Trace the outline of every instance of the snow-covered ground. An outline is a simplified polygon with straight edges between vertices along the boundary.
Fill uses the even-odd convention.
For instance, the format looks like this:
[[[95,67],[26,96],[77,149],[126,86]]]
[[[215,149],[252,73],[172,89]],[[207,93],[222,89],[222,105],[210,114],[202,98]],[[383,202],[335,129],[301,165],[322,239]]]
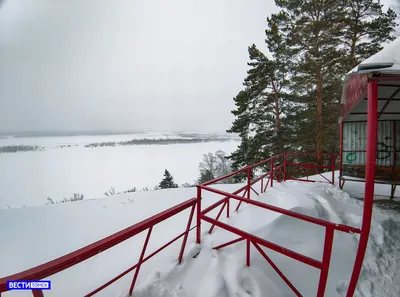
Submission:
[[[195,188],[123,194],[102,199],[28,208],[0,210],[0,236],[3,240],[0,246],[0,277],[14,273],[60,256],[126,227],[195,195]],[[251,251],[251,267],[245,267],[245,243],[238,243],[217,252],[211,248],[237,237],[216,227],[212,234],[203,234],[201,246],[194,244],[194,231],[190,235],[183,263],[177,266],[180,241],[172,245],[142,266],[134,295],[140,297],[207,296],[211,297],[240,296],[293,296],[292,292],[262,257],[254,247]],[[384,296],[392,297],[399,296],[400,290],[399,250],[400,246],[400,221],[398,213],[375,208],[371,234],[363,269],[355,296],[361,297]],[[328,184],[289,181],[281,184],[276,183],[264,194],[254,199],[334,222],[360,227],[362,214],[362,202],[351,198],[348,194]],[[323,228],[249,205],[242,205],[240,210],[224,221],[270,241],[317,259],[321,259],[324,234]],[[143,233],[70,269],[51,277],[53,289],[45,296],[80,296],[88,292],[137,262],[145,236]],[[344,296],[356,253],[358,235],[346,234],[336,230],[326,296]],[[319,271],[269,250],[263,249],[305,297],[315,296],[319,275]],[[184,230],[188,215],[186,211],[154,228],[148,249],[147,255]],[[133,274],[131,273],[102,292],[99,296],[126,296]],[[211,193],[203,193],[203,208],[221,198]],[[241,185],[218,185],[221,189],[232,192]],[[9,292],[3,296],[30,296],[29,293]],[[364,183],[356,183],[350,187],[362,188]],[[207,224],[203,223],[203,232],[207,231]],[[216,209],[210,215],[215,217]],[[201,251],[196,258],[191,257]]]
[[[161,145],[137,145],[89,148],[84,148],[85,144],[93,143],[126,141],[134,139],[150,138],[154,139],[165,138],[181,138],[178,134],[154,133],[145,134],[84,136],[4,138],[0,140],[0,146],[15,145],[36,145],[45,147],[45,151],[34,151],[11,153],[0,153],[0,209],[36,206],[45,204],[48,196],[55,201],[61,200],[65,197],[69,198],[74,193],[84,194],[85,199],[102,197],[113,186],[118,193],[134,187],[140,189],[146,187],[152,188],[162,180],[165,168],[169,170],[178,184],[189,183],[193,184],[199,175],[198,164],[202,161],[203,155],[210,152],[214,153],[220,149],[229,154],[237,148],[239,142],[235,141]],[[61,145],[71,145],[71,147],[57,148]]]

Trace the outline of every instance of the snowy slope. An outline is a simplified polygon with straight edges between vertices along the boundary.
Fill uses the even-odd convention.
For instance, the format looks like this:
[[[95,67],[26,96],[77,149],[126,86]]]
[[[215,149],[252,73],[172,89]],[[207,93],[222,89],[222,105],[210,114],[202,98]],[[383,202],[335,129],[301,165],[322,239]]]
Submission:
[[[188,258],[183,266],[162,275],[156,280],[149,281],[136,296],[144,297],[173,296],[275,296],[295,296],[256,250],[252,247],[250,268],[245,267],[245,243],[240,243],[217,252],[209,248],[236,238],[222,230],[217,228],[212,235],[206,235],[198,259]],[[274,186],[258,199],[261,201],[330,221],[360,227],[361,223],[362,207],[361,203],[353,200],[345,193],[332,186],[324,184],[308,184],[296,182],[288,182]],[[365,297],[376,296],[398,296],[400,285],[398,267],[396,263],[396,253],[400,246],[400,222],[392,218],[390,213],[383,213],[376,210],[367,255],[357,291],[355,296]],[[256,235],[316,259],[321,259],[324,234],[324,228],[284,216],[277,216],[270,212],[245,205],[238,214],[227,220],[232,225],[237,226]],[[336,232],[335,237],[326,296],[344,296],[356,253],[358,236]],[[266,253],[304,296],[316,296],[319,271],[264,248]]]
[[[110,234],[191,197],[195,196],[195,189],[173,189],[163,191],[132,193],[102,199],[22,209],[0,210],[0,238],[6,238],[0,249],[0,277],[28,268],[66,253]],[[134,295],[139,297],[196,296],[220,297],[231,296],[293,296],[292,292],[258,252],[252,247],[250,268],[245,266],[245,245],[241,242],[216,252],[211,248],[237,237],[217,227],[211,235],[204,234],[200,247],[194,243],[194,233],[190,235],[184,261],[180,266],[176,262],[180,245],[179,241],[142,266]],[[400,287],[398,262],[400,258],[397,252],[400,247],[400,222],[396,213],[375,209],[371,234],[366,258],[356,294],[360,297],[385,296],[391,297],[398,296]],[[362,202],[352,199],[345,193],[330,185],[295,182],[277,184],[255,199],[316,217],[357,227],[361,226]],[[324,228],[244,204],[239,212],[224,220],[230,224],[316,259],[321,259],[324,233]],[[144,239],[144,233],[108,251],[96,256],[73,268],[51,277],[53,289],[47,296],[80,296],[108,280],[137,261]],[[354,260],[358,236],[336,232],[326,296],[344,296]],[[319,271],[269,250],[263,249],[304,296],[315,296]],[[185,229],[188,211],[156,227],[150,240],[148,254]],[[133,275],[129,275],[107,289],[98,296],[126,296]],[[204,194],[203,208],[220,198],[211,194]],[[220,185],[221,189],[232,192],[240,185]],[[3,296],[31,296],[23,293],[9,292]],[[203,223],[203,233],[207,230]]]

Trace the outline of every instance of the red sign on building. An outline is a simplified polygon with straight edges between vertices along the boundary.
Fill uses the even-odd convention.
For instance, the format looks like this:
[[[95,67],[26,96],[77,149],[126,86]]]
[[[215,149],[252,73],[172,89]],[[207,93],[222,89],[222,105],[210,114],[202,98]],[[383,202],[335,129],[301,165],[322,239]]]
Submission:
[[[347,81],[346,85],[344,102],[341,107],[341,115],[343,119],[348,116],[351,111],[363,98],[367,96],[368,80],[368,74],[351,74]]]

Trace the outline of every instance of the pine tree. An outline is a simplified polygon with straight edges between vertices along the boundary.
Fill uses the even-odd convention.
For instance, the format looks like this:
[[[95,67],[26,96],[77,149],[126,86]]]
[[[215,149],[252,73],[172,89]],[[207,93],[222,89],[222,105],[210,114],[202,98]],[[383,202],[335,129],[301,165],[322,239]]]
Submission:
[[[178,188],[178,185],[174,183],[174,181],[173,177],[169,172],[167,169],[165,169],[164,176],[163,180],[160,182],[159,186],[161,189],[174,188]]]
[[[337,123],[343,76],[363,59],[371,55],[381,49],[381,43],[393,39],[396,15],[391,8],[386,13],[382,12],[382,7],[377,0],[317,0],[299,1],[276,0],[276,5],[282,9],[268,19],[267,37],[266,42],[270,45],[276,46],[279,35],[280,47],[285,49],[288,55],[292,57],[290,68],[291,72],[291,87],[292,93],[296,99],[293,103],[301,105],[291,119],[296,127],[296,141],[298,146],[305,150],[321,153],[326,152],[335,152],[337,148],[336,140],[338,128]]]
[[[340,46],[341,42],[340,35],[344,27],[343,17],[344,8],[338,0],[311,0],[309,1],[275,1],[282,10],[277,14],[273,15],[268,20],[269,27],[276,28],[285,35],[284,40],[290,53],[293,57],[292,72],[292,89],[298,98],[302,98],[298,102],[304,104],[307,108],[303,109],[303,113],[299,111],[297,121],[306,116],[310,119],[309,123],[315,128],[310,130],[307,123],[303,126],[308,128],[299,132],[299,136],[305,133],[315,139],[315,151],[319,154],[323,153],[324,147],[325,126],[330,124],[323,117],[324,104],[336,99],[325,92],[326,80],[329,75],[331,80],[340,80],[342,74],[334,71],[344,53]],[[299,142],[305,138],[301,137]],[[266,32],[268,38],[268,28]]]
[[[200,172],[200,176],[197,181],[198,184],[201,184],[211,180],[215,179],[215,177],[211,171],[209,170],[203,170],[201,171]]]
[[[397,25],[396,21],[397,17],[396,13],[391,7],[384,13],[382,4],[377,0],[346,0],[345,28],[343,36],[343,42],[345,46],[346,53],[346,70],[348,71],[364,60],[376,53],[382,49],[382,44],[395,39],[395,29]]]
[[[226,132],[239,133],[242,141],[237,150],[229,156],[234,170],[269,157],[274,154],[290,149],[321,153],[325,152],[338,153],[338,121],[343,79],[344,75],[362,60],[380,50],[384,42],[393,40],[396,24],[396,14],[391,8],[384,13],[378,0],[275,0],[276,5],[281,9],[278,13],[273,14],[267,19],[266,42],[271,57],[267,56],[254,45],[249,47],[250,68],[244,81],[244,89],[234,98],[236,109],[231,112],[236,117],[231,128]],[[316,161],[322,162],[322,157]]]
[[[285,135],[289,127],[287,118],[290,113],[287,89],[287,65],[284,59],[276,60],[270,59],[253,44],[248,48],[250,61],[248,64],[250,68],[244,81],[245,89],[240,92],[234,99],[236,108],[232,113],[236,117],[230,130],[226,131],[232,133],[239,133],[242,139],[241,143],[236,151],[232,153],[229,157],[232,161],[233,171],[242,167],[269,157],[281,151],[288,146],[288,140]],[[240,176],[238,181],[243,177]]]

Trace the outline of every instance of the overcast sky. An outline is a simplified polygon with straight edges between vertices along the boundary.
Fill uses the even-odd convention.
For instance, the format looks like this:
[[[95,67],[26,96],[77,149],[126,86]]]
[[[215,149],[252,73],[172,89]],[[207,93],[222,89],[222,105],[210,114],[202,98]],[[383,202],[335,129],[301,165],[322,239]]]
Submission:
[[[234,107],[232,99],[242,87],[242,82],[246,74],[248,57],[247,47],[253,43],[265,50],[264,35],[267,15],[277,10],[272,0],[74,0],[4,0],[0,8],[0,131],[99,130],[150,130],[223,131],[230,128],[233,117],[230,112]]]
[[[233,118],[230,112],[234,107],[232,98],[236,95],[246,74],[247,46],[254,43],[263,47],[267,16],[276,9],[272,0],[144,0],[140,1],[124,0],[5,0],[0,8],[0,131],[65,130],[134,130],[138,129],[167,130],[223,131],[229,128]]]

